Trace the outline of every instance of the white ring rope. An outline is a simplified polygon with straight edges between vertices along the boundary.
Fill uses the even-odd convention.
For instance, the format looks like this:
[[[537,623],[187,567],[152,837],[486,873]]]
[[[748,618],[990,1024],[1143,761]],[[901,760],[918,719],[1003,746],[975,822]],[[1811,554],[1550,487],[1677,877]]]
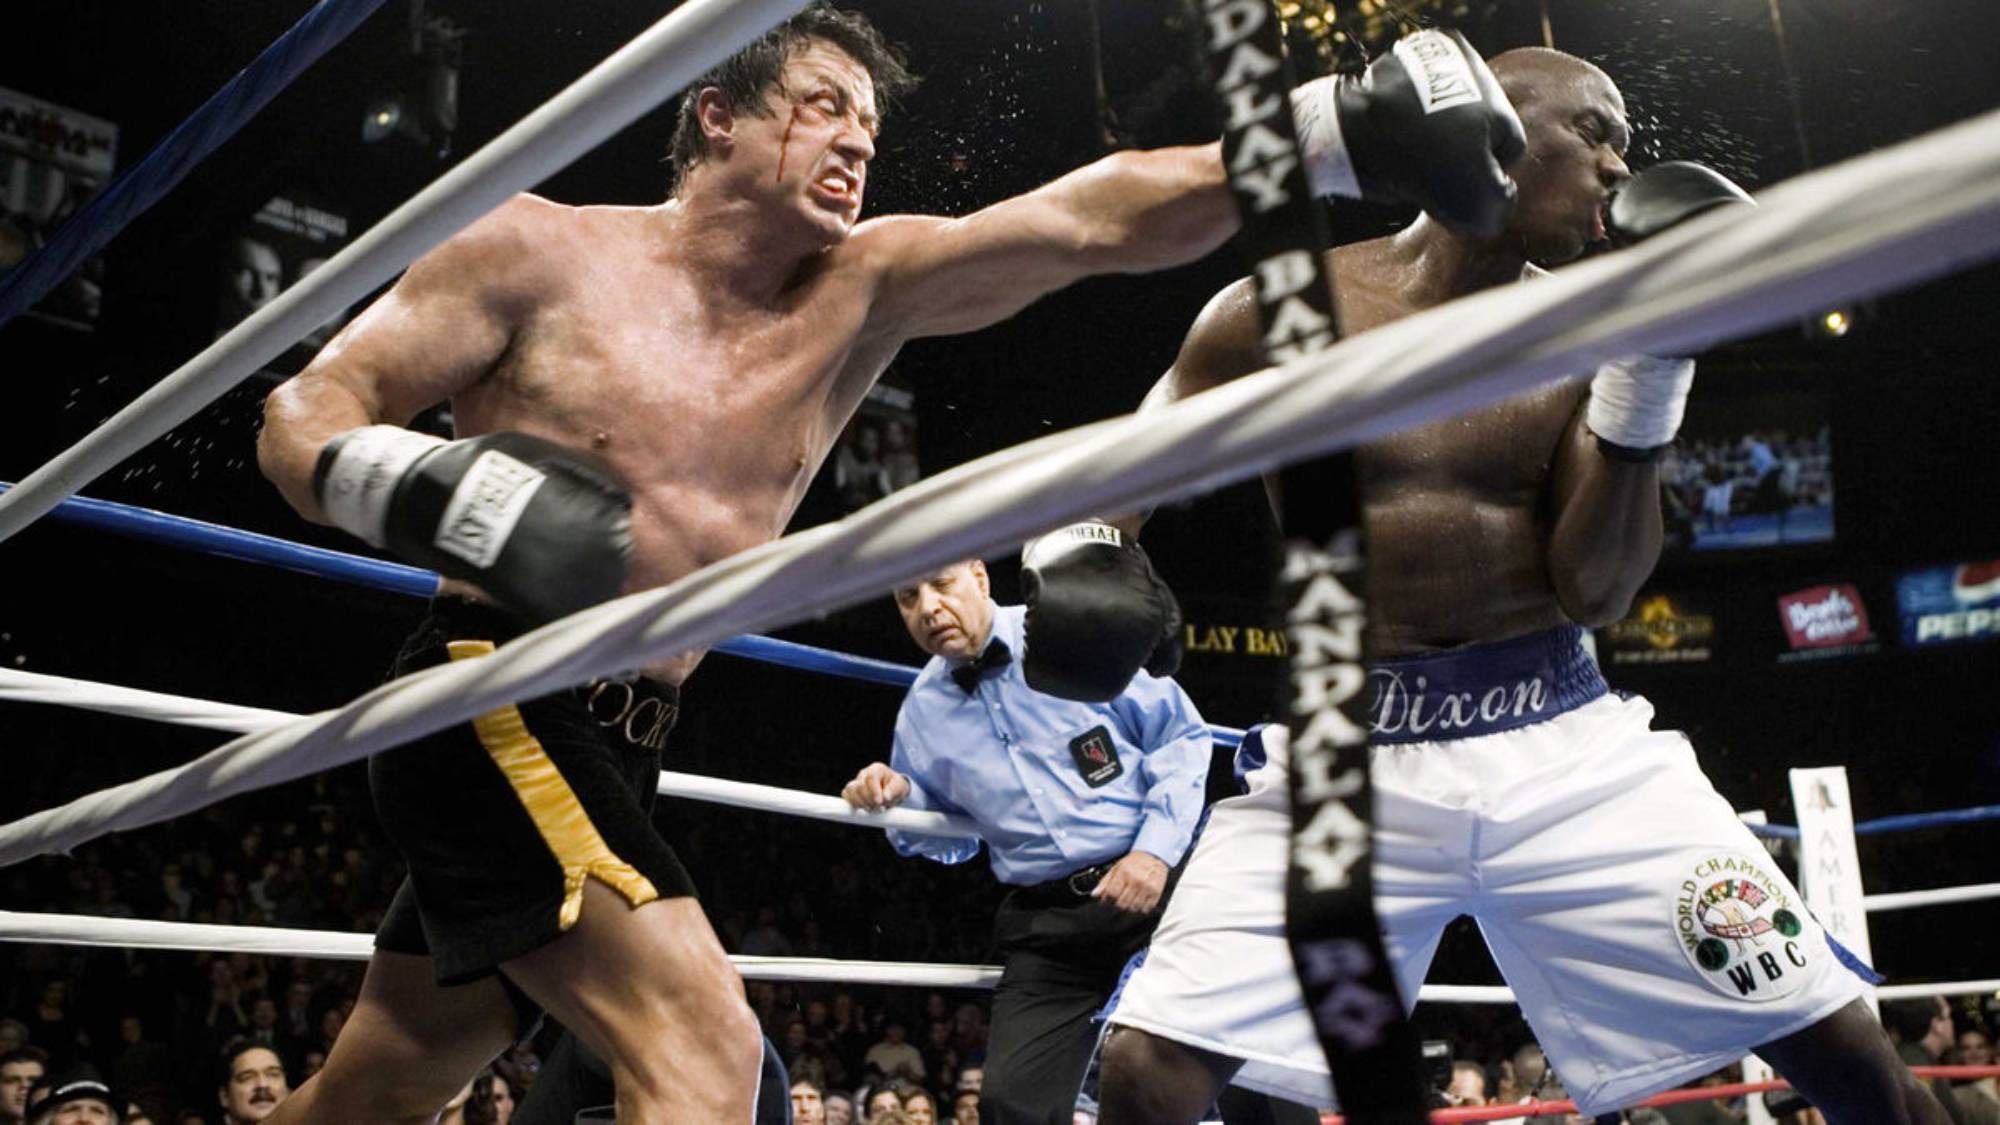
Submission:
[[[341,960],[367,960],[373,950],[373,935],[338,932],[0,911],[0,941],[185,951],[232,951]],[[864,961],[816,958],[737,956],[730,957],[745,980],[806,981],[960,988],[993,988],[1002,970],[995,966]],[[1514,1003],[1514,995],[1507,987],[1427,984],[1420,989],[1419,1002],[1494,1004]],[[1881,1000],[1934,995],[1962,995],[2000,991],[2000,979],[1886,986],[1875,990]]]
[[[266,730],[301,718],[293,714],[11,669],[0,669],[0,701],[43,703],[183,725],[239,732]],[[944,836],[979,836],[978,824],[968,818],[923,810],[893,809],[878,813],[860,812],[834,796],[699,775],[661,771],[657,792],[664,795],[834,822]],[[1863,906],[1868,913],[2000,897],[2000,882],[1865,896]]]
[[[242,792],[329,769],[507,704],[860,602],[952,560],[997,553],[1055,525],[1106,511],[1135,510],[1503,399],[1624,352],[1675,353],[1793,321],[1816,309],[1895,288],[2000,254],[2000,112],[1787,182],[1764,194],[1761,207],[1720,209],[1631,250],[1567,268],[1536,284],[1491,290],[1347,339],[1331,349],[1145,414],[1109,420],[1017,446],[915,484],[846,518],[729,557],[663,588],[626,596],[523,635],[491,656],[430,668],[373,690],[339,711],[243,737],[188,764],[84,797],[0,827],[0,864],[70,848],[104,833],[154,823]]]
[[[371,957],[375,940],[372,934],[0,911],[0,940],[73,945],[189,951],[231,951],[364,962]],[[958,988],[993,988],[1001,971],[996,967],[959,964],[892,963],[821,958],[745,956],[735,955],[729,958],[746,980],[847,982]]]
[[[6,539],[263,367],[314,329],[362,299],[431,248],[520,191],[531,188],[650,111],[768,29],[805,6],[806,0],[689,0],[506,131],[440,177],[336,254],[325,266],[296,283],[0,498],[0,540]]]
[[[12,669],[0,669],[0,701],[45,703],[176,724],[238,732],[266,730],[299,720],[297,715]],[[878,829],[894,829],[927,835],[960,837],[981,835],[977,824],[969,818],[926,810],[892,809],[877,813],[855,810],[840,797],[678,772],[661,771],[657,791],[664,795]]]
[[[1863,909],[1868,912],[1885,912],[1925,906],[1980,900],[2000,897],[2000,883],[1986,883],[1944,888],[1867,895],[1863,897]]]

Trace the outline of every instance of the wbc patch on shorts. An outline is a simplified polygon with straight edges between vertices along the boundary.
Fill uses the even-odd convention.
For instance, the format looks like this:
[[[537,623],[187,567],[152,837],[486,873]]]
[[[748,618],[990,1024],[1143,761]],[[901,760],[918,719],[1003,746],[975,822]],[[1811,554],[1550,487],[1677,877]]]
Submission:
[[[1122,776],[1123,766],[1117,748],[1106,727],[1100,725],[1071,740],[1069,747],[1078,770],[1085,782],[1092,788],[1100,787]]]
[[[1828,955],[1824,947],[1806,935],[1808,927],[1804,907],[1792,899],[1789,885],[1771,874],[1769,862],[1741,852],[1697,853],[1673,900],[1672,921],[1680,947],[1700,978],[1721,994],[1748,1002],[1768,1002],[1790,995],[1806,983],[1810,957]]]

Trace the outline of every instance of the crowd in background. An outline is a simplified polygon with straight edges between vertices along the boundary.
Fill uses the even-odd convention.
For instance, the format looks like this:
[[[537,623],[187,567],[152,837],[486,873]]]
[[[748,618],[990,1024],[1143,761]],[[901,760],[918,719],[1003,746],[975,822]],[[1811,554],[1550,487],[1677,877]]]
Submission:
[[[353,1006],[364,966],[358,963],[254,955],[0,944],[0,1125],[13,1125],[26,1098],[28,1071],[99,1077],[158,1125],[261,1119],[223,1114],[219,1058],[226,1044],[262,1044],[280,1059],[293,1089],[318,1070]],[[347,769],[209,808],[153,831],[106,837],[67,856],[0,870],[9,908],[96,916],[362,932],[374,929],[403,875],[375,828],[360,770]],[[747,832],[728,811],[683,809],[669,833],[693,857],[705,905],[731,953],[985,964],[999,892],[981,863],[950,867],[904,861],[852,828],[796,821],[782,834]],[[983,993],[750,981],[747,997],[790,1072],[799,1120],[880,1124],[975,1121],[989,1016]],[[1418,1015],[1420,1033],[1449,1042],[1456,1063],[1448,1084],[1454,1100],[1503,1102],[1562,1095],[1512,1008],[1426,1006]],[[506,1122],[514,1100],[532,1086],[547,1031],[498,1059],[448,1122]],[[1994,1012],[1959,1009],[1955,1037],[1932,1044],[1946,1061],[1990,1062]],[[1704,1103],[1629,1120],[1683,1125],[1740,1120],[1740,1103]],[[1989,1080],[1963,1087],[1965,1099],[1991,1095]]]

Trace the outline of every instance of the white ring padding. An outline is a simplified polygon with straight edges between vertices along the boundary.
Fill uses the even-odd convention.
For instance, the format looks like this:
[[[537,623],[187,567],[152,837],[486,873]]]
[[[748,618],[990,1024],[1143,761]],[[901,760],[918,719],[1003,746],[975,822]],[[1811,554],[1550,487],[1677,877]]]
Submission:
[[[1864,895],[1863,910],[1873,913],[1952,903],[1981,900],[2000,897],[2000,883],[1988,883],[1935,889]]]
[[[341,960],[367,960],[373,951],[373,935],[337,932],[55,914],[0,911],[0,940],[117,948],[146,948],[185,951],[232,951]],[[959,964],[898,963],[817,958],[768,957],[733,955],[729,958],[746,980],[811,981],[935,987],[992,988],[998,983],[1000,967]],[[1510,1004],[1516,1001],[1506,986],[1426,985],[1420,989],[1419,1002]],[[1880,1000],[1935,995],[1967,995],[2000,991],[2000,979],[1885,986],[1875,990]]]
[[[1566,268],[1532,285],[1499,287],[1349,338],[1332,348],[1149,412],[1037,439],[916,483],[849,516],[728,557],[665,587],[628,595],[535,630],[486,657],[434,667],[383,685],[338,711],[239,739],[192,762],[0,826],[0,865],[185,814],[223,798],[330,769],[507,704],[859,603],[955,560],[999,554],[1040,532],[1101,512],[1138,510],[1429,421],[1483,407],[1631,351],[1686,355],[1716,341],[1795,321],[1809,312],[1938,275],[2000,253],[2000,111],[1788,182],[1763,195],[1759,208],[1719,208],[1634,248]]]
[[[86,436],[0,496],[0,540],[6,539],[275,359],[313,330],[368,295],[437,244],[519,192],[533,187],[649,112],[777,23],[805,7],[806,0],[689,0],[406,202],[317,269],[239,324]]]
[[[237,732],[262,731],[300,720],[297,714],[240,706],[11,669],[0,669],[0,701],[52,704],[183,725]],[[657,787],[660,794],[880,829],[894,829],[927,835],[958,837],[981,835],[976,823],[967,818],[927,810],[893,809],[878,814],[856,810],[839,797],[662,770]]]

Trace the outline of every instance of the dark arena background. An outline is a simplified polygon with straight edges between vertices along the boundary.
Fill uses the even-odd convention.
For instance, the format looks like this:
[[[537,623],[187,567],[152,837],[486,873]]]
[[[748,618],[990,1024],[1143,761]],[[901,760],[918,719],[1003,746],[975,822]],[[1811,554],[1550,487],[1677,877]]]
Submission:
[[[2000,804],[2000,594],[1945,627],[1924,623],[1925,596],[2000,559],[2000,269],[1987,267],[1705,354],[1667,496],[1671,544],[1631,617],[1596,637],[1608,679],[1657,703],[1662,725],[1684,730],[1725,798],[1793,824],[1789,768],[1845,765],[1858,819]],[[419,189],[641,31],[672,5],[603,0],[550,4],[390,1],[40,308],[0,328],[0,479],[18,481]],[[1986,0],[1519,0],[1414,5],[1287,4],[1301,61],[1351,64],[1407,17],[1459,26],[1487,54],[1544,40],[1601,64],[1624,87],[1635,131],[1633,163],[1702,159],[1754,190],[2000,106],[2000,10]],[[887,117],[866,211],[961,214],[1027,189],[1111,150],[1210,139],[1216,127],[1177,4],[1124,0],[856,0],[910,56],[925,84]],[[0,659],[7,667],[281,710],[334,708],[381,680],[420,603],[284,571],[147,545],[46,520],[0,548]],[[1170,361],[1195,312],[1243,267],[1229,248],[1183,270],[1077,284],[988,332],[909,345],[827,464],[793,527],[822,523],[901,484],[1038,436],[1130,410]],[[0,32],[0,205],[9,266],[99,185],[132,163],[307,10],[300,0],[159,5],[16,0]],[[370,930],[400,876],[355,766],[0,871],[0,909]],[[954,869],[896,857],[874,832],[665,799],[657,823],[685,857],[727,945],[849,958],[980,962],[988,956],[996,888],[983,860]],[[37,1045],[147,1088],[158,1114],[215,1107],[208,1060],[261,992],[281,1002],[294,981],[310,985],[312,1025],[288,1055],[294,1079],[350,1002],[359,965],[0,944],[0,1013],[61,1040]],[[714,655],[690,683],[666,767],[829,794],[887,750],[899,692]],[[1246,485],[1165,509],[1147,534],[1153,557],[1186,606],[1190,643],[1182,679],[1210,721],[1241,727],[1271,714],[1281,653],[1263,595],[1276,540],[1259,491]],[[348,551],[356,542],[298,519],[256,471],[252,452],[263,395],[310,352],[302,348],[86,489],[84,493]],[[228,736],[43,706],[0,704],[0,821],[186,760]],[[1876,915],[1873,960],[1894,983],[2000,977],[2000,913],[1990,900]],[[1861,837],[1862,872],[1871,893],[1993,881],[2000,822]],[[648,204],[665,193],[666,106],[536,189],[563,203]],[[915,655],[887,598],[779,635],[908,664]],[[1493,1064],[1528,1036],[1514,1010],[1423,1006],[1419,1022],[1460,1056]],[[897,1013],[923,1046],[938,1008],[920,989],[852,988],[865,1026]],[[1446,939],[1432,981],[1499,983],[1474,929],[1463,920]],[[774,1039],[834,988],[759,986],[751,994]],[[1357,205],[1331,212],[1342,241],[1386,233],[1408,216]],[[88,140],[82,156],[53,153],[34,116]],[[1960,998],[1960,1021],[2000,1021],[2000,998]],[[1805,628],[1830,601],[1845,607],[1837,634]],[[994,559],[1000,600],[1015,600],[1013,560]],[[480,816],[441,792],[438,817]]]

